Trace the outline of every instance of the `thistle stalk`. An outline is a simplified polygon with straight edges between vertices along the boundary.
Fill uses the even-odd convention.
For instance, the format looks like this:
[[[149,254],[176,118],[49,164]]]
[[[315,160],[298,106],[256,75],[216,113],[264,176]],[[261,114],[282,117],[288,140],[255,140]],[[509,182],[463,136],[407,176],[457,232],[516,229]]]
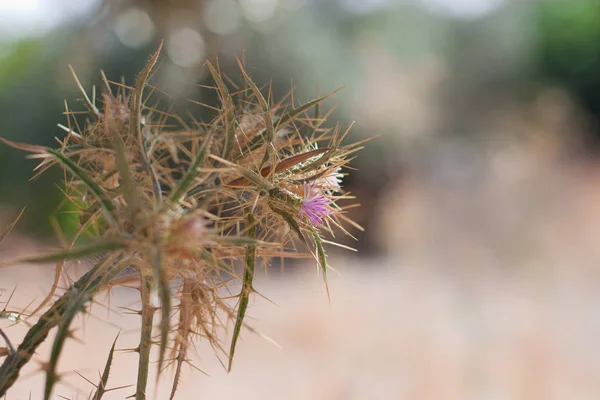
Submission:
[[[152,94],[161,92],[150,84],[160,53],[160,48],[138,75],[134,87],[111,82],[102,74],[106,89],[96,102],[95,90],[90,98],[75,76],[89,117],[84,125],[79,123],[81,112],[67,109],[66,137],[59,139],[60,148],[21,144],[0,137],[0,142],[30,153],[30,157],[41,160],[39,172],[56,165],[65,171],[64,197],[75,209],[79,224],[73,244],[83,232],[93,237],[87,244],[8,262],[0,263],[0,267],[25,262],[59,262],[54,283],[59,282],[62,270],[69,268],[67,261],[83,260],[102,254],[102,259],[66,290],[59,299],[49,305],[56,286],[38,308],[47,309],[30,329],[16,350],[0,348],[4,361],[0,368],[0,398],[17,381],[21,368],[28,363],[54,327],[58,327],[49,361],[42,364],[46,373],[45,398],[49,399],[61,379],[57,372],[65,343],[70,339],[70,326],[76,315],[87,312],[86,307],[101,292],[117,286],[135,287],[141,296],[138,355],[134,399],[146,400],[153,345],[158,346],[157,385],[171,363],[175,364],[170,399],[175,398],[184,363],[188,363],[187,352],[198,339],[207,340],[216,352],[228,354],[222,347],[222,336],[233,326],[226,370],[231,370],[240,335],[247,326],[246,316],[253,289],[256,265],[269,263],[270,257],[295,256],[313,258],[319,266],[327,287],[327,258],[325,246],[336,228],[351,236],[347,229],[360,228],[345,215],[342,202],[351,198],[341,189],[342,170],[362,147],[362,143],[341,145],[348,131],[323,128],[328,113],[310,112],[332,94],[292,108],[265,95],[239,63],[243,90],[230,90],[217,64],[206,63],[221,104],[207,107],[214,114],[209,122],[185,123],[181,118],[148,103]],[[90,397],[99,400],[105,392],[114,355],[114,343],[99,382]],[[242,282],[237,305],[230,305],[227,296],[231,281]],[[160,305],[151,303],[154,292],[158,295]],[[160,309],[160,324],[153,316]],[[14,224],[0,235],[1,241]]]
[[[150,277],[143,277],[140,288],[141,298],[141,328],[139,345],[137,350],[139,355],[137,380],[135,398],[137,400],[146,400],[146,389],[148,380],[150,359],[150,353],[152,342],[152,336],[153,320],[156,310],[151,303],[151,290],[152,286]]]
[[[126,266],[116,266],[107,270],[104,276],[99,276],[99,272],[103,267],[101,262],[76,281],[39,319],[37,323],[30,328],[16,352],[8,355],[0,367],[0,396],[4,396],[6,392],[14,383],[17,379],[21,370],[29,361],[37,349],[46,339],[50,331],[60,323],[63,319],[67,310],[67,305],[71,297],[78,292],[85,293],[88,297],[88,301],[103,289],[105,284],[124,270]]]

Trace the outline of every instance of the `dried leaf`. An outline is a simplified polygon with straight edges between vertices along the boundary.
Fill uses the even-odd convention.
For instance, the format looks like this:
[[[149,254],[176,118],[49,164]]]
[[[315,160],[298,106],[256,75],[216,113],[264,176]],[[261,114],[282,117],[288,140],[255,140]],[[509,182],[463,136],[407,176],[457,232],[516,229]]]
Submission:
[[[292,156],[285,159],[278,163],[275,168],[275,174],[289,169],[293,167],[298,164],[318,155],[325,153],[331,149],[327,148],[322,148],[309,151],[308,152]],[[245,177],[240,177],[231,182],[227,183],[227,186],[247,186],[250,182]],[[267,166],[262,169],[260,173],[261,177],[267,177],[271,172],[271,166]]]
[[[25,210],[25,207],[24,207],[14,221],[10,224],[7,227],[0,235],[0,244],[12,230],[22,216]]]
[[[235,111],[231,96],[225,84],[222,79],[220,72],[215,69],[210,62],[206,62],[212,76],[216,84],[223,106],[225,114],[225,141],[223,149],[223,158],[228,159],[232,151],[235,140]]]
[[[28,152],[42,154],[47,153],[45,152],[49,149],[47,147],[43,146],[26,144],[24,143],[20,143],[11,141],[0,136],[0,141],[16,149]]]

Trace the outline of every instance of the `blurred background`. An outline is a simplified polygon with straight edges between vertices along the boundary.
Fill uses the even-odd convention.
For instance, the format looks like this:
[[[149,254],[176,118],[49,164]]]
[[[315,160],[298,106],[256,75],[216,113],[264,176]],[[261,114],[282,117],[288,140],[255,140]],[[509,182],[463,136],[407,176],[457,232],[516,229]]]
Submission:
[[[79,96],[68,67],[71,63],[86,89],[99,82],[101,68],[110,79],[130,83],[163,38],[166,46],[156,84],[172,96],[177,109],[201,112],[186,99],[214,102],[213,95],[195,85],[209,82],[203,61],[218,58],[222,69],[236,79],[235,61],[244,51],[248,71],[260,85],[273,81],[274,92],[282,96],[294,83],[297,100],[304,102],[344,85],[344,90],[328,101],[327,107],[338,105],[330,121],[355,122],[350,141],[378,135],[352,164],[356,169],[344,182],[362,205],[351,216],[367,229],[358,233],[357,253],[332,251],[330,262],[342,276],[332,278],[332,301],[328,308],[326,293],[313,267],[307,264],[290,274],[272,273],[262,278],[263,292],[280,307],[258,299],[250,312],[260,330],[284,346],[280,349],[248,333],[239,347],[235,372],[227,376],[209,351],[202,353],[199,363],[212,377],[184,375],[181,393],[206,393],[207,398],[294,399],[597,399],[600,394],[600,353],[596,351],[600,324],[600,207],[600,2],[589,0],[25,0],[0,0],[0,136],[22,142],[51,145],[62,132],[55,124],[64,122],[64,98],[75,109]],[[0,147],[0,219],[9,222],[25,204],[28,208],[14,236],[0,250],[0,259],[35,249],[42,242],[55,242],[48,218],[61,201],[58,169],[30,183],[35,163],[4,145]],[[86,371],[94,377],[118,328],[135,326],[126,317],[113,314],[110,324],[97,320],[84,338],[98,359],[74,350],[63,369]],[[52,267],[21,266],[0,271],[0,288],[11,289],[18,283],[15,301],[25,307],[33,290],[41,300],[51,281]],[[62,394],[74,398],[89,385],[72,373]],[[12,395],[21,399],[41,385],[34,372]],[[118,384],[131,383],[134,369],[123,367]],[[124,304],[133,303],[135,296],[125,291],[115,297]],[[111,393],[113,399],[123,399],[126,391]]]

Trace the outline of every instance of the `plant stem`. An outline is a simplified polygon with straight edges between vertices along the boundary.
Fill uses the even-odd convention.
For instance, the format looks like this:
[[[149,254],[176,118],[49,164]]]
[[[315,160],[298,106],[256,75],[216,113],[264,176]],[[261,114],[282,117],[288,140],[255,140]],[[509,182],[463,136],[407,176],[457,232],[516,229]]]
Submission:
[[[139,354],[138,372],[135,399],[138,400],[146,400],[146,388],[148,379],[150,356],[150,352],[152,341],[153,318],[156,310],[152,305],[150,297],[151,291],[151,279],[146,276],[142,276],[142,284],[140,289],[142,306],[141,313],[142,320],[141,329],[140,342],[138,350]]]
[[[18,377],[22,367],[27,364],[37,349],[46,339],[51,329],[58,325],[62,319],[64,315],[68,301],[73,291],[84,291],[88,294],[90,299],[113,277],[116,276],[126,268],[126,265],[121,265],[115,266],[104,274],[100,275],[98,273],[105,264],[101,262],[85,274],[77,281],[43,314],[35,325],[30,328],[16,352],[11,352],[6,358],[0,368],[0,397],[5,395],[7,390],[12,386]]]

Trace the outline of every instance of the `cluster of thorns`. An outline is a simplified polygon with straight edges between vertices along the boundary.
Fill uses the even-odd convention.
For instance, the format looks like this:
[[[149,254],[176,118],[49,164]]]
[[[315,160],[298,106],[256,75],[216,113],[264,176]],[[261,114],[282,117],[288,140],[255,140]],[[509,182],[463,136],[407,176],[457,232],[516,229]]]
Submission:
[[[62,344],[68,338],[71,321],[97,294],[118,286],[135,287],[141,294],[139,358],[135,399],[145,399],[151,346],[158,346],[158,376],[169,365],[174,364],[173,398],[194,339],[203,338],[228,359],[226,368],[230,370],[236,344],[242,329],[250,296],[254,293],[253,281],[255,269],[275,258],[313,257],[326,282],[328,268],[324,245],[334,245],[334,230],[350,235],[348,227],[361,228],[346,216],[346,210],[354,205],[340,206],[340,200],[352,199],[341,187],[342,170],[361,147],[363,142],[341,146],[349,129],[323,127],[328,115],[320,115],[319,106],[329,95],[295,107],[292,90],[281,102],[272,102],[269,89],[266,98],[239,63],[243,84],[226,83],[217,66],[207,63],[220,101],[219,107],[206,106],[215,117],[208,122],[188,121],[149,105],[161,91],[149,83],[159,56],[160,48],[140,73],[133,87],[103,79],[105,87],[101,98],[89,97],[75,76],[86,106],[84,114],[66,109],[67,125],[58,125],[67,133],[56,149],[1,140],[42,160],[36,169],[38,174],[57,164],[64,170],[64,198],[76,212],[79,224],[74,240],[63,250],[20,261],[58,262],[56,281],[52,292],[33,314],[45,311],[18,347],[6,352],[0,371],[0,396],[17,379],[21,367],[28,361],[52,328],[58,327],[50,361],[44,364],[46,379],[45,395],[48,399],[60,377],[56,370]],[[93,267],[53,302],[59,276],[66,260],[94,258]],[[106,391],[114,345],[104,373],[91,398],[99,399]],[[223,345],[223,330],[230,330],[231,342],[227,350]],[[242,282],[239,294],[231,295],[231,281]],[[78,245],[80,237],[87,237],[86,244]]]

